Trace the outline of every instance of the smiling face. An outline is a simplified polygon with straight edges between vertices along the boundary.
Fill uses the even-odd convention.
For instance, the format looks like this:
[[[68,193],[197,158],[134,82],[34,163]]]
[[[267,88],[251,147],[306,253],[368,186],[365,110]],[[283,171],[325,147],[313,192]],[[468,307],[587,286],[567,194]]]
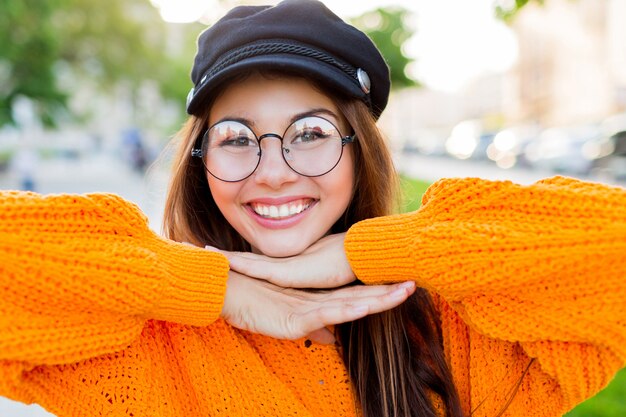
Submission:
[[[268,136],[260,141],[262,157],[256,170],[247,178],[238,182],[224,182],[207,173],[207,179],[213,198],[219,209],[229,223],[252,247],[253,251],[276,257],[292,256],[300,253],[328,233],[333,224],[341,217],[350,202],[354,180],[352,144],[345,145],[340,162],[329,172],[318,177],[308,177],[298,174],[289,167],[282,156],[281,142],[277,137]],[[282,135],[294,120],[309,116],[320,116],[334,124],[344,137],[351,131],[332,100],[306,81],[298,78],[272,78],[256,75],[232,84],[215,100],[210,112],[209,127],[223,120],[243,121],[259,137],[268,133]]]

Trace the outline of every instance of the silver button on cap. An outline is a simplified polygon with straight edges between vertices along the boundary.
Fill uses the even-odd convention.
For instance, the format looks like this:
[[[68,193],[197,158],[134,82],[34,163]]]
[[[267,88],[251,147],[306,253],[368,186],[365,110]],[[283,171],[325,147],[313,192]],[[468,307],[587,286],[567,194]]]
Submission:
[[[192,87],[189,92],[186,99],[186,105],[188,109],[189,107],[189,106],[194,96],[195,92],[195,88]]]
[[[371,82],[369,77],[366,71],[358,67],[357,72],[357,78],[359,82],[361,88],[364,93],[369,94],[371,89]]]

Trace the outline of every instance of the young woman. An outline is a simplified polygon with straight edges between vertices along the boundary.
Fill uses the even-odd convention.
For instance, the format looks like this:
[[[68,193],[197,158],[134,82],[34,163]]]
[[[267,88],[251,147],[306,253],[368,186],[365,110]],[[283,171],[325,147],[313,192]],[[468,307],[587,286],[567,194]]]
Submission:
[[[30,193],[2,193],[0,220],[0,394],[22,401],[39,403],[60,417],[80,415],[145,416],[247,415],[264,416],[464,416],[558,416],[599,390],[625,362],[626,191],[557,177],[528,187],[474,179],[441,181],[429,189],[420,212],[392,216],[396,179],[386,146],[374,123],[387,102],[389,84],[386,64],[368,38],[315,1],[285,1],[274,7],[247,6],[234,9],[200,36],[188,108],[191,117],[176,139],[179,148],[166,208],[165,227],[168,240],[153,235],[135,207],[112,195],[40,196]]]

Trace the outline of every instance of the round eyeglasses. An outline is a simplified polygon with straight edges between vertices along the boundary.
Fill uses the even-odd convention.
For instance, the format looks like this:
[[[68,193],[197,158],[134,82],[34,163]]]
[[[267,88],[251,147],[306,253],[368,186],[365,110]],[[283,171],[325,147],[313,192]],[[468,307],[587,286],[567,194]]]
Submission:
[[[226,182],[237,182],[245,179],[254,173],[260,163],[262,152],[260,144],[263,139],[271,137],[280,139],[283,159],[292,170],[301,175],[309,177],[321,176],[329,172],[337,166],[343,154],[343,147],[348,143],[354,142],[356,136],[342,136],[336,126],[326,119],[318,116],[308,116],[297,120],[289,125],[282,136],[274,133],[267,133],[257,137],[250,127],[239,121],[233,120],[223,120],[210,127],[198,140],[191,152],[191,156],[201,158],[206,169],[213,177]]]

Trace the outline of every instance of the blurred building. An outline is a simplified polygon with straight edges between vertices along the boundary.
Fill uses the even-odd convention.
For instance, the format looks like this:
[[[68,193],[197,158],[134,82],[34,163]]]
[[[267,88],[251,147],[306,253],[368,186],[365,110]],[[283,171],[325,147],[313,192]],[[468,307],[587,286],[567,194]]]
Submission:
[[[464,117],[464,107],[458,96],[455,94],[432,90],[427,88],[408,88],[392,92],[388,106],[381,118],[380,125],[394,148],[411,147],[419,148],[420,152],[431,153],[436,153],[436,148],[443,149],[443,144],[450,132],[451,127]]]
[[[533,121],[545,126],[569,125],[574,123],[598,121],[610,115],[626,111],[626,24],[626,0],[550,0],[541,5],[531,3],[522,9],[511,25],[517,36],[519,44],[519,61],[510,74],[515,99],[506,103],[505,114],[510,122]]]
[[[463,104],[464,119],[481,119],[486,129],[491,130],[500,128],[507,123],[504,112],[506,108],[511,106],[510,102],[516,102],[515,90],[511,87],[511,78],[505,73],[485,73],[469,82],[460,93],[460,99]]]
[[[389,137],[394,147],[417,147],[420,152],[429,154],[443,151],[444,143],[451,133],[455,125],[464,120],[473,120],[479,122],[481,131],[495,131],[506,125],[504,109],[510,106],[510,101],[517,101],[510,83],[510,77],[501,73],[486,73],[474,79],[460,90],[454,93],[434,90],[425,87],[404,89],[393,92],[387,110],[383,113],[380,125]]]

